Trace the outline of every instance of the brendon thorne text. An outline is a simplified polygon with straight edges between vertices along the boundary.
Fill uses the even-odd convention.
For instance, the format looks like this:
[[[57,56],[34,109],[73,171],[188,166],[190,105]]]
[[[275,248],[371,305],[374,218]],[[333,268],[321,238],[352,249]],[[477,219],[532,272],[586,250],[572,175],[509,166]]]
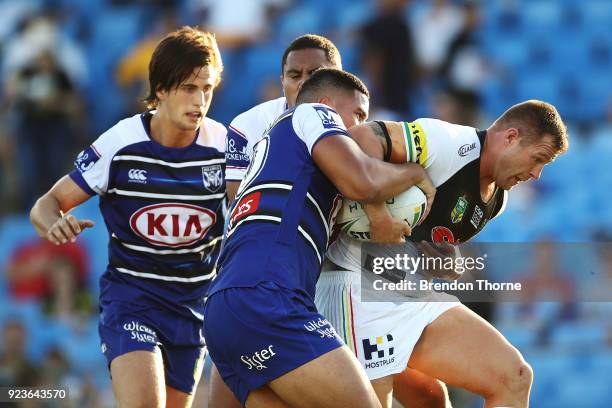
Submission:
[[[404,279],[397,282],[391,282],[381,279],[373,280],[373,289],[379,291],[435,291],[439,292],[444,291],[497,291],[522,291],[522,284],[519,282],[495,282],[484,279],[478,279],[472,282],[463,282],[459,281],[441,282],[431,281],[424,279],[416,281],[409,281]]]

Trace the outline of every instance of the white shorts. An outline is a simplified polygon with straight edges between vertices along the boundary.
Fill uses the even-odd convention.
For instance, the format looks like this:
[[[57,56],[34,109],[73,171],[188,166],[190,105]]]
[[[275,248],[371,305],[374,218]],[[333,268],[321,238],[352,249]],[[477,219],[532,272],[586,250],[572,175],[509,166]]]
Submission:
[[[422,302],[408,301],[399,303],[389,302],[360,302],[360,273],[348,271],[323,271],[320,276],[317,284],[315,301],[318,311],[329,320],[336,330],[338,334],[353,351],[364,368],[370,380],[376,379],[402,372],[407,366],[411,354],[424,329],[444,312],[461,304],[455,296],[439,293],[424,298]]]

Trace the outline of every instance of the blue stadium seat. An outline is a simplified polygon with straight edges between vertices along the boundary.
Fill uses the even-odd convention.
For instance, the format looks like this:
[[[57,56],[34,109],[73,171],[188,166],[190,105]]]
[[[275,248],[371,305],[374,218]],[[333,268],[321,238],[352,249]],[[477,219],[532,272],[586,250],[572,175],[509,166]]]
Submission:
[[[581,10],[584,17],[585,26],[593,28],[602,28],[612,30],[612,3],[607,0],[590,0],[586,1],[579,1]]]
[[[296,37],[305,33],[318,33],[322,32],[324,15],[318,7],[308,2],[303,2],[296,7],[289,9],[279,20],[277,31],[275,37],[283,40],[284,43],[288,43]]]
[[[14,301],[9,298],[3,300],[2,308],[0,308],[0,326],[3,326],[9,320],[17,320],[23,324],[28,334],[27,339],[26,352],[28,357],[34,362],[39,362],[46,352],[45,340],[41,335],[43,332],[42,328],[44,324],[45,319],[41,311],[40,304],[34,301]]]
[[[536,331],[532,328],[527,327],[523,326],[508,326],[504,327],[496,324],[497,329],[501,332],[512,345],[520,350],[522,350],[528,347],[531,347],[535,345],[537,340],[537,335]]]
[[[99,366],[105,362],[104,357],[100,349],[100,342],[97,327],[97,317],[92,317],[77,330],[73,329],[70,336],[68,336],[61,341],[60,348],[67,357],[73,366],[78,370],[82,372],[86,372],[90,370],[92,366]]]
[[[557,29],[561,26],[563,11],[556,0],[539,0],[537,1],[524,1],[521,5],[521,10],[523,29],[529,32],[549,32]]]
[[[588,323],[577,322],[575,323],[566,323],[556,327],[552,334],[552,343],[557,346],[566,347],[573,349],[580,348],[600,348],[605,346],[606,338],[607,334],[606,329],[600,322]]]

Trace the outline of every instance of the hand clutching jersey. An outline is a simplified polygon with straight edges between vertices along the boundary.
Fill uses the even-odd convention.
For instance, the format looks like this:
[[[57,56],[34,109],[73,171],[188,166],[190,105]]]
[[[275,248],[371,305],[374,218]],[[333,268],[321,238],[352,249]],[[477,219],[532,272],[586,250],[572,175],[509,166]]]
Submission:
[[[76,169],[69,175],[82,189],[92,195],[100,194],[100,207],[110,238],[108,268],[101,280],[101,301],[125,301],[155,305],[169,309],[186,317],[202,319],[204,295],[215,272],[214,266],[219,253],[225,213],[225,127],[206,117],[198,135],[194,134],[193,144],[183,148],[172,148],[161,145],[150,137],[151,111],[121,121],[102,135],[87,149],[80,153],[75,162]]]

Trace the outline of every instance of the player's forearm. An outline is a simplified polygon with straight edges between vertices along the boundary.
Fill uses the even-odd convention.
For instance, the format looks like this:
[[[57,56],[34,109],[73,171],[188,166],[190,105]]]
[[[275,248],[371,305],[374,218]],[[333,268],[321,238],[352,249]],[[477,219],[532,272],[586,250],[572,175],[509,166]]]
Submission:
[[[61,216],[61,212],[59,202],[54,196],[49,193],[47,193],[37,200],[30,213],[30,219],[35,229],[40,237],[45,238],[50,228]]]
[[[396,164],[386,163],[375,159],[371,159],[366,172],[369,178],[368,183],[372,189],[371,193],[363,203],[375,203],[384,201],[395,196],[413,186],[422,182],[427,176],[423,168],[417,164],[413,163]]]

